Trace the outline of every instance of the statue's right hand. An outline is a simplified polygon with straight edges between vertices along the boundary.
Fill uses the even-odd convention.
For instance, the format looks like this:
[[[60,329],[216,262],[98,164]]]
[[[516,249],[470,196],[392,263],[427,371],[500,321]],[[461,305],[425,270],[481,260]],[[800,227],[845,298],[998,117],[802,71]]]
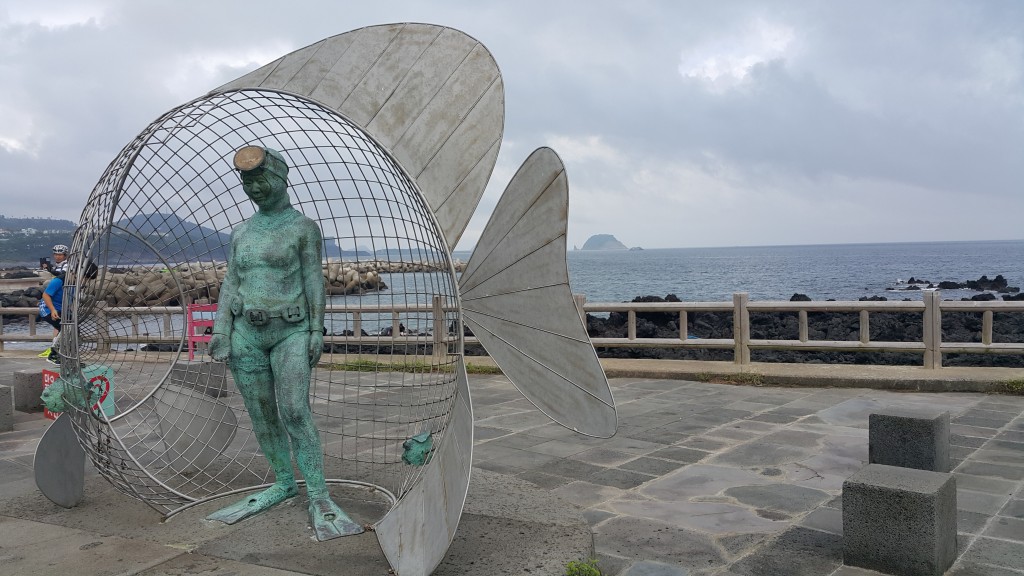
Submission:
[[[214,334],[211,338],[209,345],[209,353],[213,360],[220,362],[226,361],[230,355],[230,342],[228,336],[221,334]]]

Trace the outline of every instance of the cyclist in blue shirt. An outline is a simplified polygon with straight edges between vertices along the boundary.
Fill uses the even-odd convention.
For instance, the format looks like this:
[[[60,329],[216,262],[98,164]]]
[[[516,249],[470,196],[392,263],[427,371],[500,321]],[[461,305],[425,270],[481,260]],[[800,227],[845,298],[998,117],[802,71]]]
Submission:
[[[57,342],[61,325],[61,315],[64,291],[64,274],[61,270],[47,285],[39,304],[39,315],[42,320],[53,326],[56,331],[47,361],[59,366],[60,360],[57,349]]]

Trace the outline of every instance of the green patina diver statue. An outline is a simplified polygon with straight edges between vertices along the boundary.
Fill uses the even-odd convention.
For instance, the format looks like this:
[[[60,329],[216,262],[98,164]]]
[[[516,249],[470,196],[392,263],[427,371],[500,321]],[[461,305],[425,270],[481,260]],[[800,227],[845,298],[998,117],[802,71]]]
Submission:
[[[207,518],[231,524],[261,512],[297,494],[298,490],[291,459],[292,449],[307,487],[309,517],[319,541],[363,532],[363,527],[356,523],[330,498],[324,477],[321,444],[309,404],[311,370],[322,356],[325,291],[321,265],[322,235],[316,223],[291,206],[287,190],[288,165],[278,151],[258,146],[246,146],[236,152],[233,164],[240,174],[244,192],[258,207],[257,213],[232,231],[227,275],[223,283],[209,353],[217,361],[227,361],[252,421],[256,437],[276,476],[273,486],[212,514]]]

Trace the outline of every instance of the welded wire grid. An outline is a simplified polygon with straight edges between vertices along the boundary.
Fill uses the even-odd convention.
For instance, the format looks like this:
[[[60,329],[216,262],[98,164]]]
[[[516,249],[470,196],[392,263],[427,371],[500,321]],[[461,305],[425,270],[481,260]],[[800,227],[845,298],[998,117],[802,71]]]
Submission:
[[[217,302],[232,230],[255,212],[230,161],[235,150],[253,143],[281,151],[289,165],[289,190],[293,206],[318,223],[324,236],[323,269],[328,286],[327,347],[310,385],[311,406],[322,437],[327,478],[375,484],[398,498],[416,483],[423,469],[402,462],[403,442],[420,432],[432,432],[435,446],[443,442],[455,392],[457,357],[462,348],[460,311],[450,256],[439,228],[421,194],[391,156],[365,132],[336,113],[303,98],[281,92],[246,90],[204,97],[169,112],[150,125],[113,160],[91,194],[72,247],[72,266],[82,271],[90,261],[99,267],[95,279],[83,279],[68,301],[77,312],[75,329],[62,336],[63,374],[72,377],[88,366],[113,368],[116,411],[112,416],[93,409],[76,409],[73,421],[85,449],[102,474],[121,490],[166,513],[194,501],[274,480],[228,370],[204,356],[188,362],[184,315],[188,302]]]

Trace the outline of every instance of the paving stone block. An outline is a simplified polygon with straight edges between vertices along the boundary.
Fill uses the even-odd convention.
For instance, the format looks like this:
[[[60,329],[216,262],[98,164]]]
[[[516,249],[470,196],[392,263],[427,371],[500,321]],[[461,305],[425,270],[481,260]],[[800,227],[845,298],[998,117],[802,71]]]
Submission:
[[[226,364],[219,362],[185,361],[178,361],[173,364],[168,379],[169,383],[185,388],[192,389],[215,398],[226,396],[230,393],[229,389],[234,387],[225,376],[226,372]]]
[[[687,569],[659,562],[645,561],[635,563],[623,573],[623,576],[686,576],[691,573]]]
[[[896,466],[941,472],[950,472],[950,420],[948,411],[940,412],[923,409],[890,408],[869,415],[869,463]]]
[[[903,576],[941,576],[953,563],[957,556],[957,498],[955,478],[952,474],[870,463],[843,483],[843,556],[845,564]]]
[[[768,543],[756,549],[740,560],[729,567],[730,571],[738,575],[747,576],[820,576],[834,573],[841,565],[841,538],[837,535],[799,527],[793,527]]]
[[[973,563],[1015,570],[1019,570],[1024,559],[1019,542],[990,538],[981,535],[975,540],[970,548],[965,553],[961,560],[964,564]],[[996,570],[992,569],[985,575],[996,574]]]
[[[9,432],[14,430],[14,396],[12,387],[8,386],[0,386],[0,432]]]

